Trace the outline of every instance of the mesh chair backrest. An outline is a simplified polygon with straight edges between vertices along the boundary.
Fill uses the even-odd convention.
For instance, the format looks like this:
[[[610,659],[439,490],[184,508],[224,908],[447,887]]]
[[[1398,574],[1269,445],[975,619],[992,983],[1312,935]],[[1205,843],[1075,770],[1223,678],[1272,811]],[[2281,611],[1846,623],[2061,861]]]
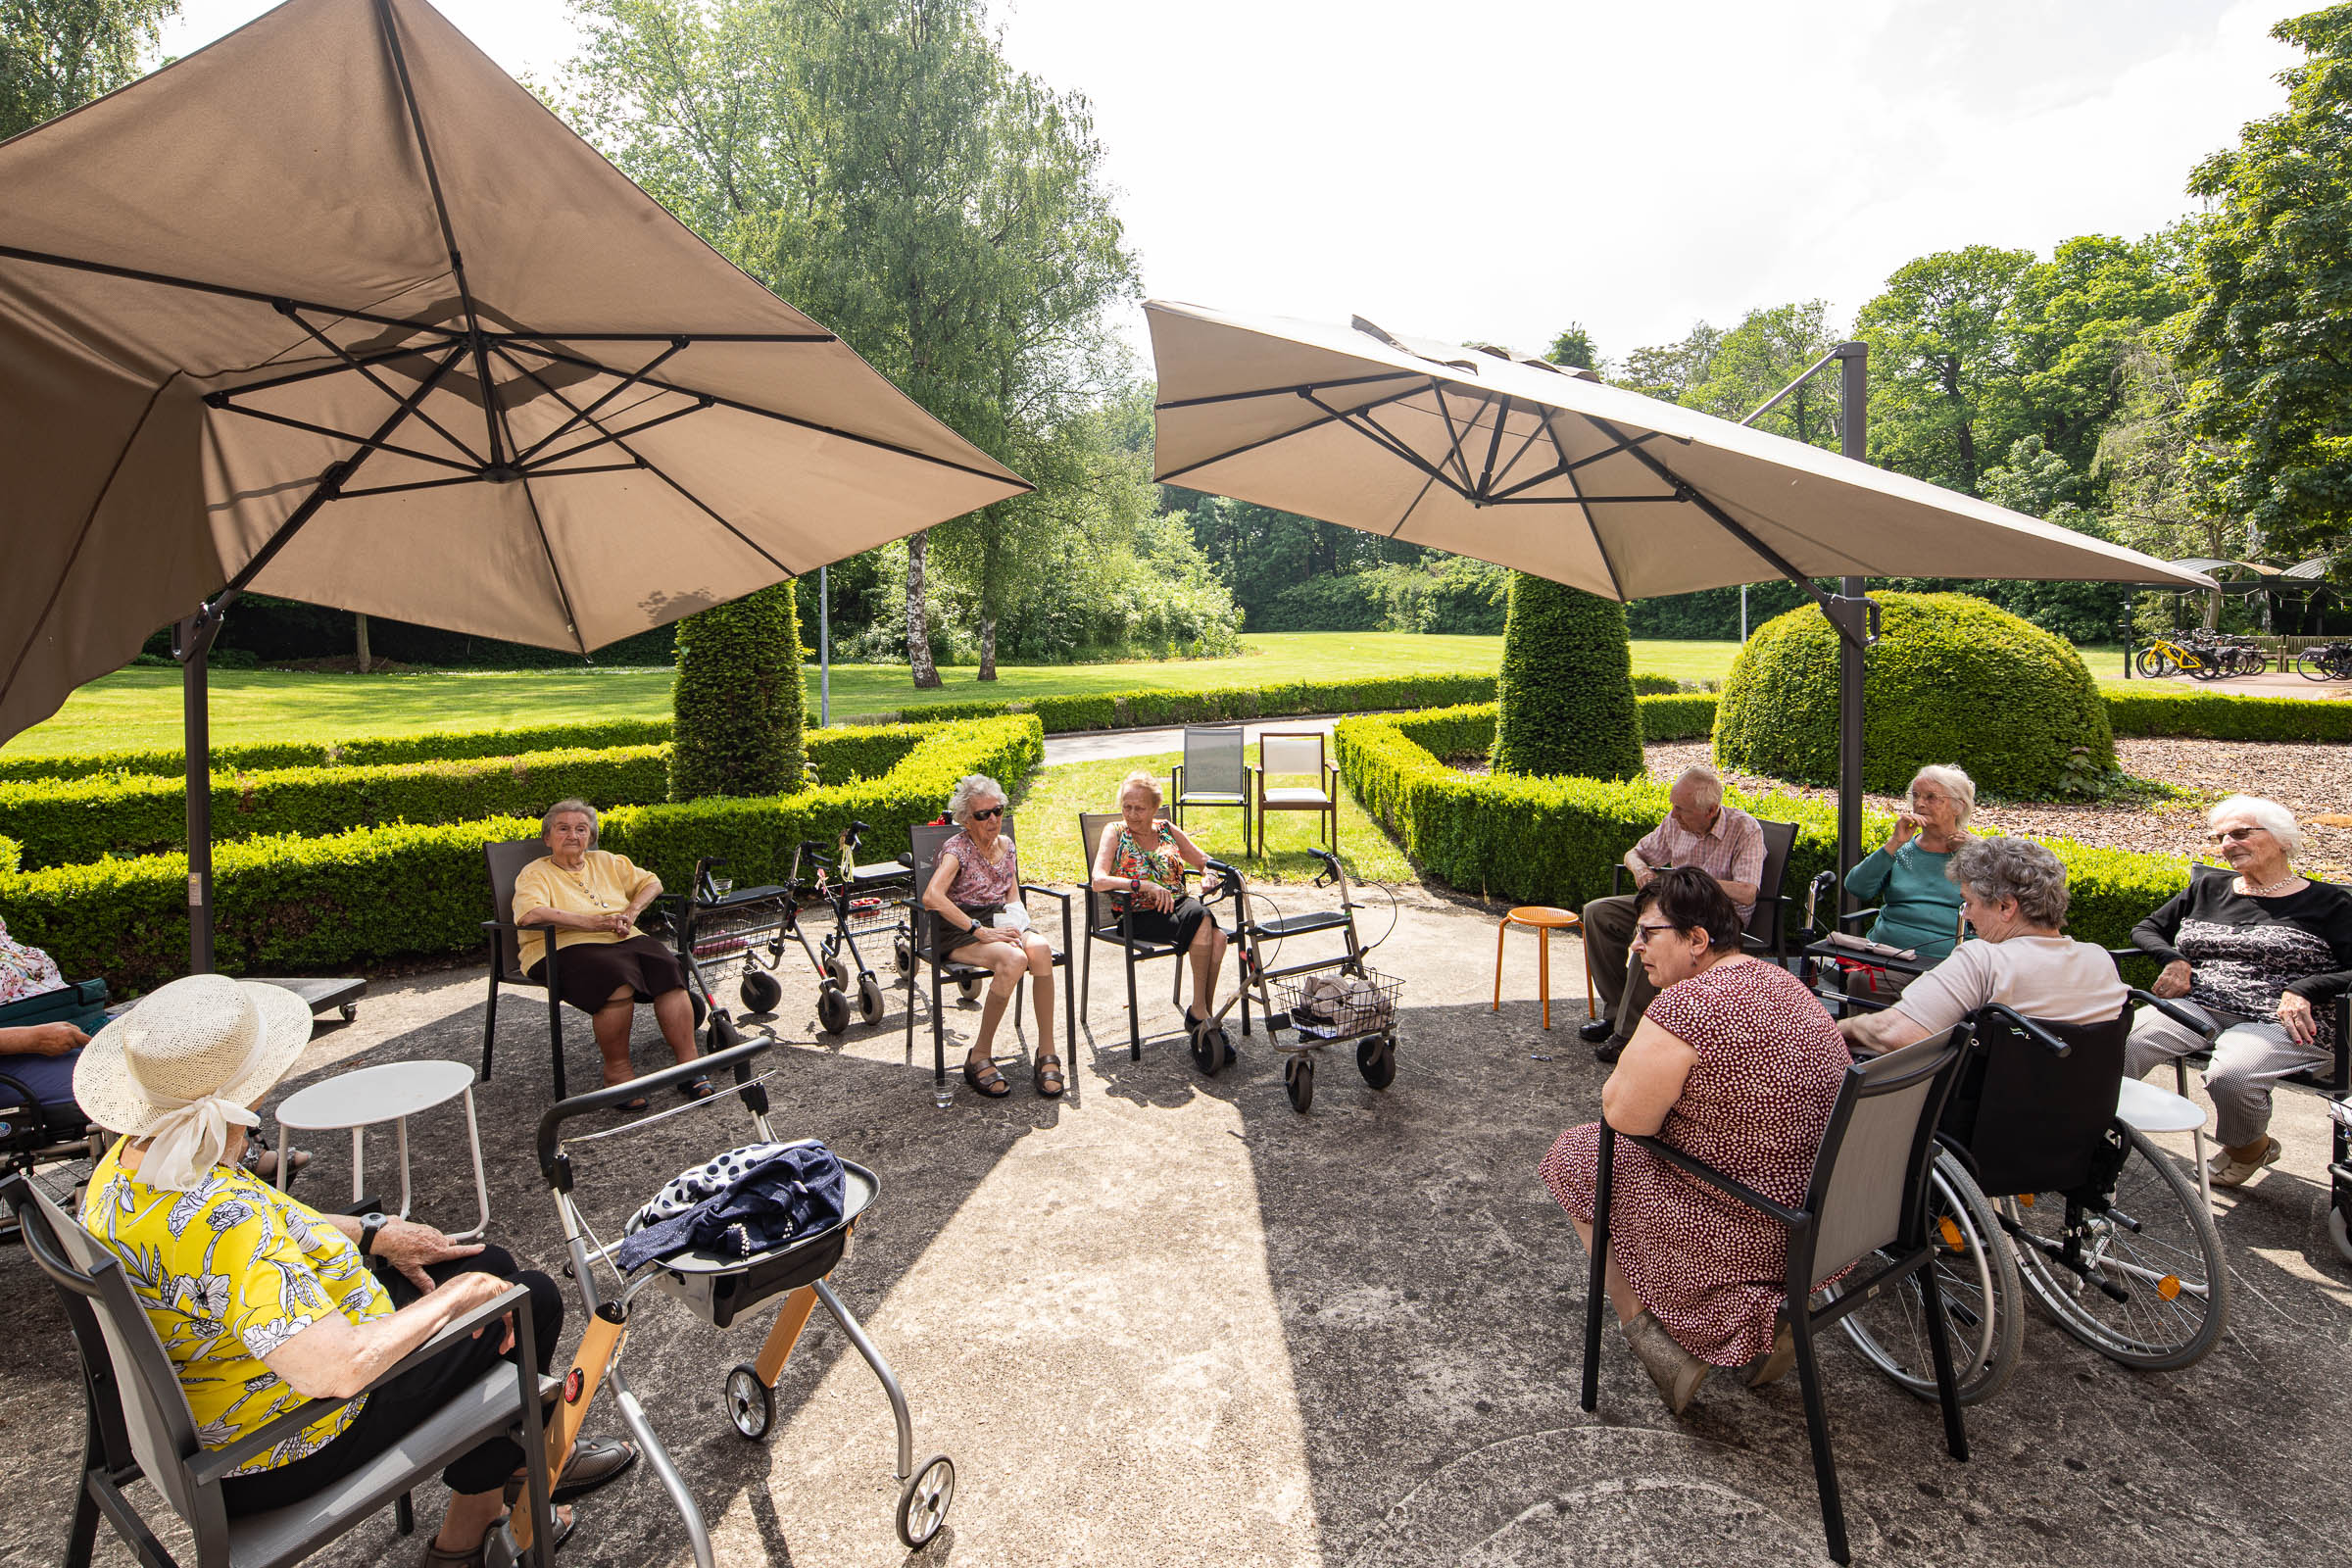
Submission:
[[[31,1203],[18,1208],[21,1223],[41,1226],[57,1254],[94,1286],[92,1295],[68,1300],[68,1313],[80,1353],[90,1364],[112,1366],[125,1437],[141,1469],[182,1518],[193,1522],[202,1516],[199,1491],[185,1463],[200,1451],[194,1421],[176,1373],[115,1253],[30,1184],[24,1185]],[[93,1319],[100,1343],[87,1343]]]
[[[485,844],[484,849],[493,904],[492,919],[513,922],[515,886],[520,871],[531,862],[548,855],[547,846],[537,838]],[[496,933],[501,979],[527,983],[520,967],[516,939],[511,932]]]
[[[1318,786],[1322,780],[1325,737],[1318,734],[1261,734],[1259,742],[1262,771],[1268,776],[1307,774],[1315,776]]]
[[[1898,1051],[1860,1062],[1847,1071],[1817,1156],[1807,1206],[1817,1217],[1808,1283],[1827,1278],[1862,1256],[1910,1238],[1919,1215],[1920,1192],[1933,1147],[1935,1125],[1965,1043],[1967,1026],[1963,1024]]]
[[[1771,902],[1780,892],[1797,831],[1797,823],[1758,819],[1765,853],[1759,879],[1759,894],[1746,927],[1747,934],[1764,940],[1771,936],[1774,906]]]
[[[913,910],[913,938],[918,949],[928,952],[934,946],[938,913],[926,907],[922,901],[937,866],[943,847],[962,829],[958,826],[940,824],[916,824],[909,829],[912,863]],[[1014,819],[1008,810],[1003,819],[1002,834],[1006,840],[1015,842]]]
[[[1186,793],[1241,794],[1245,787],[1245,731],[1241,725],[1221,726],[1186,726],[1184,733],[1184,776]]]
[[[1980,1187],[1990,1197],[2070,1190],[2087,1185],[2119,1098],[2132,1012],[2129,1000],[2118,1018],[2091,1025],[2035,1024],[2073,1048],[2063,1058],[1995,1012],[1976,1017],[1974,1045],[1939,1124],[1946,1137],[1966,1150]]]
[[[1093,880],[1095,859],[1105,830],[1122,819],[1116,813],[1080,813],[1080,835],[1084,859],[1081,869],[1081,883]],[[1085,926],[1091,930],[1115,925],[1119,918],[1108,894],[1086,888]]]

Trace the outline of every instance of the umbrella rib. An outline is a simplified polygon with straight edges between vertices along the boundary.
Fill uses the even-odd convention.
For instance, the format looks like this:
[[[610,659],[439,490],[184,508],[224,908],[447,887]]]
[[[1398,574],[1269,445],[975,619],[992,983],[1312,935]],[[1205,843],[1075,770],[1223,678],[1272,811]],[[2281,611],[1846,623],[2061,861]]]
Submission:
[[[334,354],[395,403],[401,402],[401,395],[367,367],[360,365],[349,351],[303,318],[298,308],[281,307],[281,312],[308,335]],[[415,411],[417,418],[477,466],[483,466],[483,461],[466,444],[419,407]],[[482,386],[485,404],[490,400],[490,390],[485,377]],[[234,396],[236,389],[232,389],[223,396]],[[454,338],[462,345],[464,339]]]
[[[350,373],[353,369],[410,358],[430,360],[432,349],[428,346],[406,345],[398,348],[379,351],[370,355],[347,357],[344,363],[318,366],[303,370],[220,389],[228,395],[237,396],[271,390],[324,376]]]
[[[1645,432],[1631,443],[1614,444],[1602,451],[1572,462],[1567,460],[1555,437],[1553,441],[1554,450],[1562,455],[1561,462],[1499,492],[1491,499],[1498,503],[1505,502],[1529,489],[1624,452],[1631,445],[1639,445],[1653,438],[1659,432]],[[1545,431],[1550,427],[1548,418],[1542,421]]]
[[[588,650],[561,571],[554,555],[552,545],[528,478],[519,483],[556,588],[569,629],[581,654],[584,658]]]
[[[619,430],[600,435],[597,439],[583,442],[544,460],[541,466],[528,471],[543,472],[546,466],[562,462],[580,454],[608,444],[620,445],[624,438],[705,410],[709,407],[709,403],[699,403],[652,417]],[[602,431],[602,425],[591,425]]]
[[[288,297],[284,295],[235,287],[168,274],[0,245],[0,259],[13,259],[256,303],[275,308],[288,305],[298,309],[408,330],[438,333],[449,339],[464,335],[438,324]]]
[[[1537,407],[1530,411],[1536,414],[1536,424],[1523,440],[1520,446],[1498,472],[1491,473],[1490,482],[1506,479],[1542,435],[1548,421],[1544,418],[1542,409]],[[1516,493],[1517,486],[1501,492],[1505,495]],[[1489,500],[1496,499],[1495,495],[1490,493]]]
[[[875,437],[797,416],[648,375],[641,384],[683,396],[705,400],[710,405],[813,431],[999,483],[1005,483],[1005,475],[909,448]],[[607,374],[624,373],[594,360],[511,339],[493,346],[502,351],[511,347],[556,361]],[[1036,487],[1015,474],[1011,481],[1020,487],[1013,494],[1031,493]]]
[[[1467,493],[1471,491],[1475,483],[1470,474],[1462,451],[1462,437],[1452,418],[1444,384],[1432,379],[1431,387],[1448,437],[1448,446],[1446,457],[1460,475],[1462,492]]]
[[[1430,475],[1466,500],[1477,501],[1466,486],[1456,486],[1438,466],[1432,464],[1369,415],[1359,410],[1341,416],[1343,421],[1409,465]],[[1326,407],[1310,395],[1308,399],[1318,407]]]
[[[406,56],[398,37],[389,0],[375,0],[379,27],[393,63],[428,184],[429,192],[466,322],[468,342],[480,384],[492,467],[507,466],[506,444],[502,435],[502,413],[494,397],[477,308],[469,288],[435,162],[416,100]]]
[[[1323,416],[1298,426],[1274,433],[1227,451],[1155,475],[1155,482],[1166,483],[1200,468],[1244,455],[1278,441],[1305,433],[1340,420],[1344,417],[1315,399],[1310,388],[1284,388],[1285,392],[1295,395],[1325,411]],[[1417,387],[1407,389],[1360,407],[1373,407],[1379,402],[1396,401],[1410,395]],[[1167,409],[1177,405],[1160,405]]]
[[[1512,399],[1506,394],[1500,398],[1500,406],[1495,415],[1494,427],[1477,490],[1481,500],[1486,499],[1495,477],[1494,465],[1505,425],[1512,408]],[[1490,401],[1489,408],[1494,407]]]
[[[582,414],[573,416],[544,437],[516,455],[517,465],[527,463],[543,450],[667,360],[685,348],[689,340],[681,337],[671,339],[669,345],[638,370],[630,373],[589,405]]]
[[[660,467],[617,437],[612,442],[647,471],[652,473],[789,578],[798,574]],[[501,346],[500,356],[569,410],[578,411],[570,400],[534,370],[518,362]],[[602,432],[603,426],[591,417],[585,421]],[[537,514],[534,499],[533,512]]]
[[[27,654],[39,637],[41,628],[55,609],[74,564],[87,542],[97,514],[130,452],[136,444],[165,390],[185,372],[175,369],[154,386],[137,421],[133,421],[108,472],[106,482],[100,486],[75,534],[73,544],[39,613],[29,618],[26,632],[9,667],[6,682],[0,682],[0,690],[12,689]]]
[[[1592,501],[1587,500],[1573,470],[1566,470],[1564,475],[1586,520],[1589,535],[1609,578],[1613,593],[1620,603],[1626,602],[1623,583],[1599,531],[1592,510]],[[1542,422],[1555,451],[1566,465],[1567,457],[1556,428],[1546,417]]]
[[[1287,385],[1155,403],[1154,412],[1166,412],[1275,396],[1304,396],[1309,393],[1405,378],[1424,379],[1424,372],[1400,369],[1394,371],[1323,382]]]
[[[1422,488],[1417,491],[1414,499],[1400,515],[1397,522],[1391,528],[1386,536],[1392,539],[1396,538],[1435,482],[1435,477],[1425,478]]]
[[[227,394],[216,393],[207,397],[208,406],[246,416],[328,437],[335,440],[359,443],[368,439],[353,432],[339,430],[270,412],[243,407],[227,401]],[[468,478],[479,478],[478,465],[464,463],[386,441],[377,441],[377,449],[414,460],[460,470]]]

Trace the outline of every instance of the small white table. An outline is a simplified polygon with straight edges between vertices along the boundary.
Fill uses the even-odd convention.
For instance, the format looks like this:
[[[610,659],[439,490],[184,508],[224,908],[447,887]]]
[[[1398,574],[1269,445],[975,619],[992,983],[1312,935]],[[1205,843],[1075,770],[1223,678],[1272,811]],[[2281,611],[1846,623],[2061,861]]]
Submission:
[[[453,1241],[471,1241],[485,1234],[490,1216],[486,1181],[472,1094],[475,1072],[466,1064],[436,1059],[379,1064],[340,1074],[298,1091],[283,1102],[276,1114],[281,1131],[277,1184],[282,1192],[287,1179],[291,1141],[285,1135],[296,1130],[318,1132],[349,1129],[352,1148],[352,1189],[354,1201],[365,1196],[364,1129],[389,1121],[395,1123],[401,1169],[401,1199],[398,1215],[405,1220],[411,1211],[412,1188],[407,1118],[463,1098],[477,1199],[477,1224],[466,1232],[449,1233]]]
[[[2209,1212],[2212,1206],[2209,1169],[2206,1160],[2203,1133],[2206,1117],[2204,1110],[2186,1098],[2142,1081],[2126,1077],[2119,1092],[2118,1117],[2141,1133],[2192,1133],[2192,1152],[2200,1195]]]

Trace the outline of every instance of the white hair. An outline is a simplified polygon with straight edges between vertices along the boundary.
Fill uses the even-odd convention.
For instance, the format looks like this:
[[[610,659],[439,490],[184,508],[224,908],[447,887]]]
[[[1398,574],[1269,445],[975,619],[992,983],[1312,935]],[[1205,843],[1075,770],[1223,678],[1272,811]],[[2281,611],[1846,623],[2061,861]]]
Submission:
[[[598,812],[585,801],[575,798],[567,798],[555,804],[543,814],[541,839],[545,842],[552,833],[554,822],[560,816],[567,814],[584,814],[590,822],[590,846],[594,848],[601,834],[601,823]]]
[[[2290,859],[2302,853],[2303,839],[2293,814],[2278,803],[2266,799],[2240,794],[2225,798],[2210,808],[2207,814],[2208,825],[2212,826],[2226,814],[2245,815],[2279,842]]]
[[[1116,799],[1122,806],[1129,793],[1140,791],[1149,796],[1155,810],[1161,804],[1164,797],[1153,775],[1141,769],[1129,774],[1123,781],[1117,793]]]
[[[969,825],[969,812],[976,802],[990,800],[1005,805],[1006,797],[1002,786],[988,775],[972,774],[959,779],[954,787],[947,808],[947,815],[958,825]]]
[[[1976,801],[1976,787],[1970,776],[1957,765],[1928,764],[1918,770],[1906,792],[1906,805],[1916,808],[1916,789],[1922,781],[1936,784],[1945,791],[1957,804],[1955,827],[1965,827],[1972,816]]]
[[[1699,785],[1701,799],[1714,804],[1720,804],[1724,796],[1724,788],[1720,775],[1712,768],[1698,763],[1685,768],[1674,781],[1672,789],[1679,790],[1686,784]]]

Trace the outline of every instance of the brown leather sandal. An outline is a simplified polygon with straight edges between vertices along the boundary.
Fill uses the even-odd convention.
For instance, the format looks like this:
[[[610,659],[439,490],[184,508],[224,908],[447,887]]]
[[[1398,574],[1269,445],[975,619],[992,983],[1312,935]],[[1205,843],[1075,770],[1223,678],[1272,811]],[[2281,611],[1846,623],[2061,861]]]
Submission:
[[[1011,1092],[1009,1083],[1004,1079],[992,1060],[975,1063],[967,1058],[963,1068],[963,1076],[968,1085],[987,1098],[1003,1098]]]
[[[1066,1090],[1066,1081],[1057,1055],[1050,1054],[1038,1057],[1034,1065],[1033,1078],[1036,1092],[1040,1097],[1050,1099],[1059,1098]]]

